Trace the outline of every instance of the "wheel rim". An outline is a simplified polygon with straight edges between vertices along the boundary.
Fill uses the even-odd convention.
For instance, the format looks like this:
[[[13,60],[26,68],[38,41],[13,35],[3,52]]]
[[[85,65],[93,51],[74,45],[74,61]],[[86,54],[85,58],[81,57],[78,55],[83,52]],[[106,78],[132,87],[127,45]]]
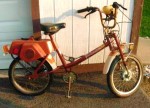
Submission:
[[[113,81],[112,81],[115,91],[122,95],[124,95],[122,94],[128,95],[135,91],[135,90],[138,86],[140,84],[141,78],[141,68],[139,63],[136,59],[132,58],[129,57],[126,62],[127,67],[129,71],[128,70],[129,74],[127,74],[127,72],[123,67],[123,63],[120,61],[117,63],[116,64],[112,74],[112,77]]]
[[[33,74],[34,70],[38,65],[40,62],[41,61],[37,60],[33,62],[27,63],[21,60],[17,61],[19,62],[16,62],[12,70],[13,72],[12,80],[14,80],[13,83],[14,81],[14,86],[20,91],[25,94],[32,94],[41,92],[48,86],[49,82],[49,75],[42,76],[36,79],[29,79],[27,76],[31,74]],[[39,72],[43,72],[48,71],[48,68],[44,65],[42,65],[42,67],[39,71]]]

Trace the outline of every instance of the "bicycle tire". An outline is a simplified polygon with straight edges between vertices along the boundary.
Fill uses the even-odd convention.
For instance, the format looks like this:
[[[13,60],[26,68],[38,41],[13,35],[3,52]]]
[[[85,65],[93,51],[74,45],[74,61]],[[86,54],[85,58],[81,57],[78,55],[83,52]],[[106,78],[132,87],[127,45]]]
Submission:
[[[121,63],[121,57],[119,56],[114,59],[112,63],[108,73],[107,76],[107,83],[109,88],[112,93],[119,97],[127,97],[135,93],[139,87],[142,81],[143,77],[143,72],[142,65],[138,58],[134,55],[129,55],[128,59],[126,61],[129,72],[130,75],[128,77],[126,70],[125,72],[122,68],[122,70],[119,69],[121,69],[121,64],[118,63]],[[133,64],[130,64],[132,65],[127,64],[129,63],[129,60],[131,60]],[[135,67],[132,67],[134,63]],[[121,72],[118,72],[118,68],[119,70]],[[130,85],[131,87],[128,86]],[[118,66],[119,64],[120,66]]]
[[[30,79],[26,78],[26,75],[29,74],[29,70],[28,72],[24,67],[19,67],[23,65],[20,65],[20,62],[24,63],[28,64],[27,63],[20,59],[21,58],[17,58],[13,60],[9,68],[8,74],[11,85],[19,92],[25,95],[29,95],[34,96],[44,93],[48,86],[50,86],[52,81],[52,74],[49,74],[45,76],[42,76],[36,79]],[[45,62],[42,67],[40,71],[45,72],[43,71],[48,71],[52,70],[52,67],[47,63],[49,62]],[[38,61],[39,63],[44,59],[40,59],[32,62],[30,62],[30,64],[34,63],[38,65]],[[34,71],[33,66],[32,69],[29,68],[29,65],[27,65],[26,69],[27,68],[29,69]],[[25,64],[24,65],[25,67]],[[22,71],[19,71],[20,70]]]

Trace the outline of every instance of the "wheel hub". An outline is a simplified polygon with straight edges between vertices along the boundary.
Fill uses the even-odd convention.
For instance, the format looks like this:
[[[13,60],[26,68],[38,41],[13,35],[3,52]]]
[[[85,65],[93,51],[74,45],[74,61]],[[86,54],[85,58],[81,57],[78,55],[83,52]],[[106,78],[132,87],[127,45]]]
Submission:
[[[128,72],[125,70],[124,70],[121,75],[122,79],[125,81],[130,81],[132,77],[132,73],[129,69]]]

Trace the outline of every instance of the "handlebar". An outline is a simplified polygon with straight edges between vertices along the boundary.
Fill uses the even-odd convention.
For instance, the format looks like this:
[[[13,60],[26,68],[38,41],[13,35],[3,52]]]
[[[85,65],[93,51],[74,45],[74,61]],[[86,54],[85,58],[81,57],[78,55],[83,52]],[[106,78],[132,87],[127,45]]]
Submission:
[[[83,9],[77,10],[77,13],[80,13],[88,11],[88,13],[90,9],[88,8],[90,7],[88,7]]]
[[[114,2],[112,6],[114,7],[112,8],[117,8],[121,7],[122,9],[126,10],[128,9],[124,7],[120,4],[116,2]]]
[[[85,18],[89,15],[97,11],[98,8],[96,7],[86,7],[86,8],[78,10],[77,9],[77,13],[89,12],[85,17]]]
[[[103,12],[106,16],[106,18],[104,18],[102,17],[102,13],[100,9],[96,7],[88,7],[78,10],[77,9],[77,13],[89,12],[90,13],[86,14],[85,18],[89,15],[97,11],[99,11],[101,22],[103,27],[106,28],[114,28],[116,24],[116,20],[117,12],[118,8],[120,7],[125,10],[128,10],[120,4],[116,2],[115,2],[110,6],[106,6],[102,7],[106,9],[103,9]],[[107,21],[114,20],[114,25],[112,26],[105,26],[103,20]]]

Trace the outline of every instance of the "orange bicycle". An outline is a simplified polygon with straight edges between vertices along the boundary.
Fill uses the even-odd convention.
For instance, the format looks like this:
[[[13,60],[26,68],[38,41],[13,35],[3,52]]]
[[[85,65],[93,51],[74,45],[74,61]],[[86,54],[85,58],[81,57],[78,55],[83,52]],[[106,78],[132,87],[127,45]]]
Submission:
[[[110,89],[113,93],[119,97],[127,97],[131,95],[138,89],[140,84],[142,80],[143,73],[142,66],[140,62],[135,55],[131,55],[134,45],[133,43],[121,43],[116,34],[117,30],[113,30],[117,23],[116,21],[117,11],[120,7],[126,10],[126,8],[115,2],[110,6],[104,6],[103,9],[102,11],[99,8],[95,7],[88,7],[77,11],[77,13],[89,12],[85,17],[85,18],[89,15],[93,13],[98,11],[100,16],[100,20],[104,30],[104,40],[102,45],[96,48],[87,54],[81,56],[77,58],[69,57],[69,63],[67,63],[64,57],[53,38],[53,34],[59,31],[60,29],[65,28],[65,23],[53,24],[49,23],[41,24],[41,28],[45,34],[49,35],[50,39],[46,39],[36,40],[31,37],[28,39],[22,39],[14,40],[9,49],[9,45],[2,46],[4,51],[6,55],[8,53],[12,55],[13,60],[9,68],[9,78],[11,83],[16,90],[26,95],[38,95],[44,92],[48,86],[52,83],[52,78],[53,73],[57,73],[59,69],[64,69],[66,74],[63,74],[63,79],[68,85],[68,92],[67,97],[72,97],[70,96],[71,84],[77,79],[77,75],[72,71],[72,67],[80,63],[94,55],[102,50],[108,46],[111,51],[107,59],[104,67],[103,74],[107,74],[107,79],[108,85]],[[53,52],[56,52],[61,61],[62,65],[58,66],[56,64],[54,57],[55,56]],[[113,23],[112,25],[108,25],[111,20]],[[105,18],[101,15],[103,10]]]

